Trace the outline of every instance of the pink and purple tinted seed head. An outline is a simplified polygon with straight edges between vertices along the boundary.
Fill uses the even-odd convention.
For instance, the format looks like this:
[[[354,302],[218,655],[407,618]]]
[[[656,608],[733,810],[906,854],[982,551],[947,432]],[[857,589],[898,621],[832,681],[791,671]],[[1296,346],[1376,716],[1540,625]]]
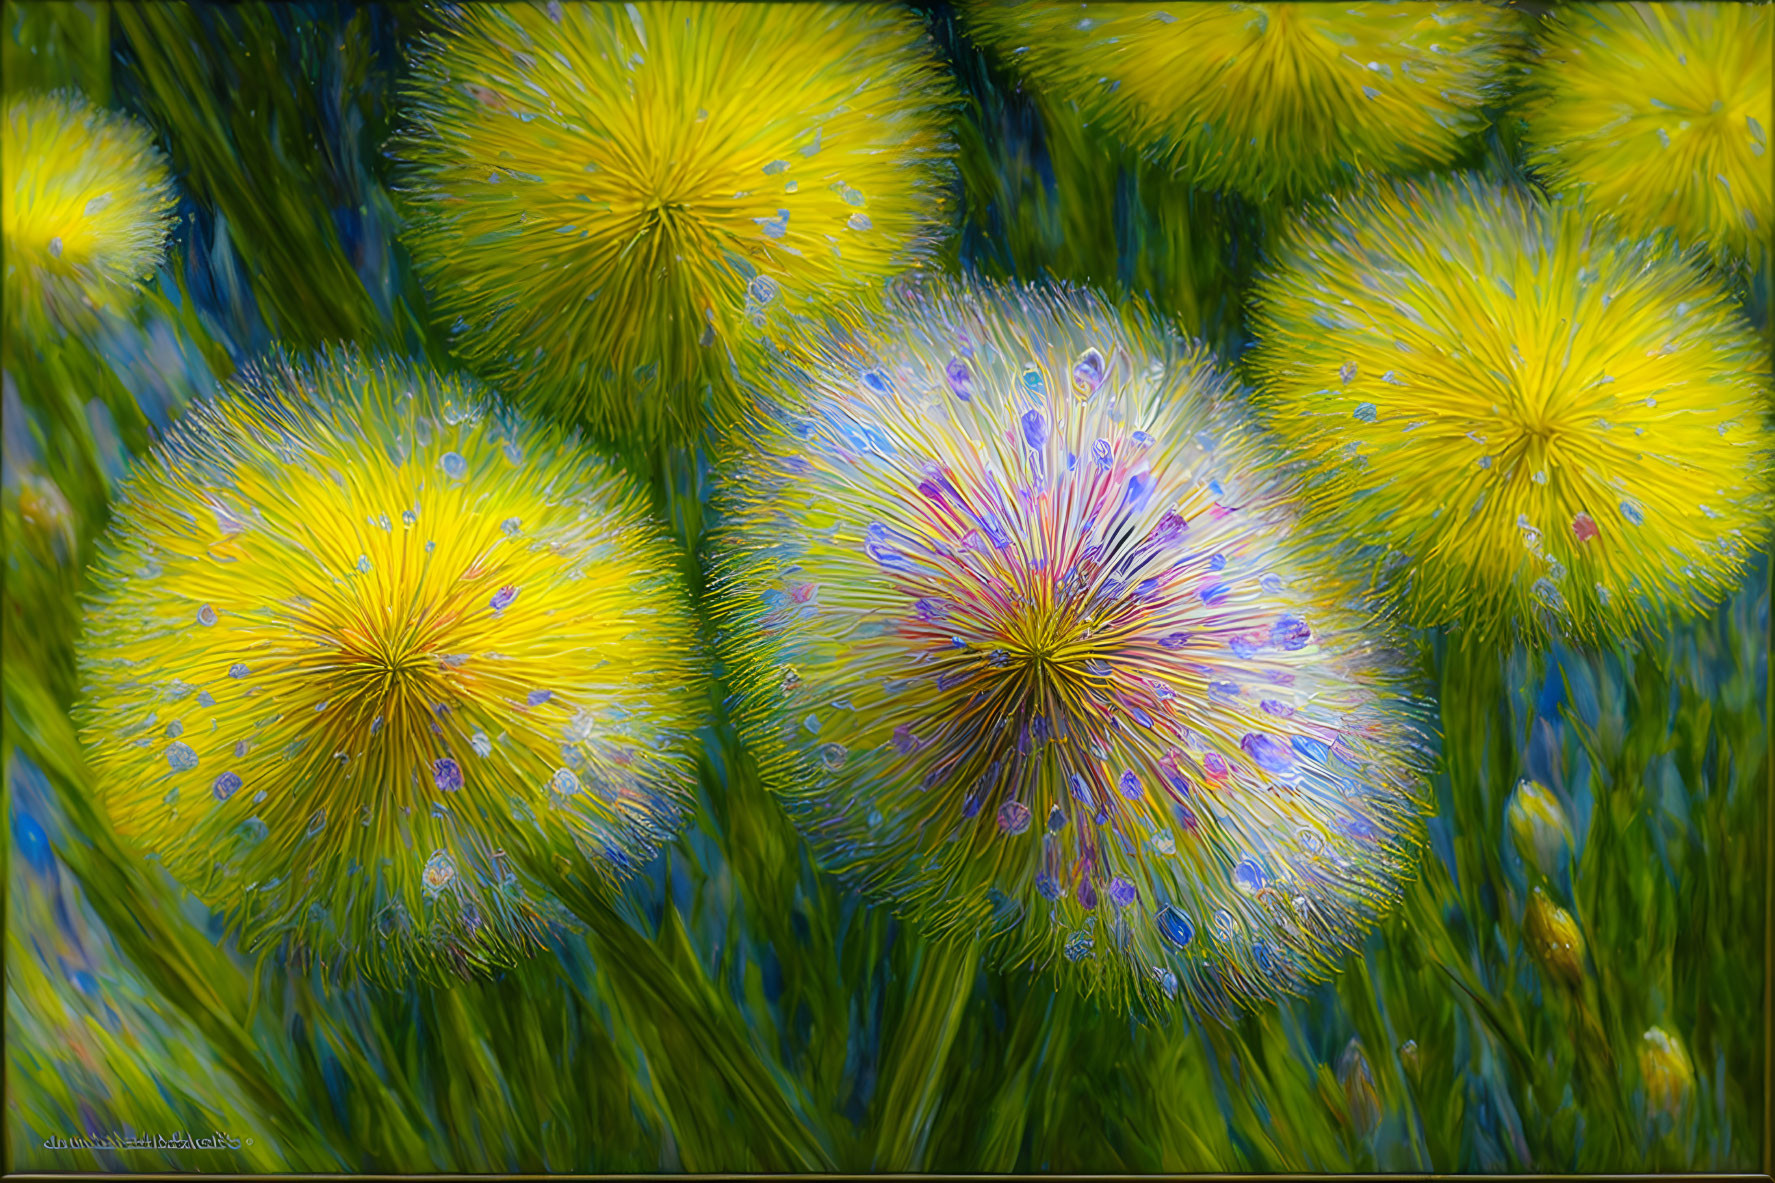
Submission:
[[[244,943],[384,980],[489,969],[536,950],[565,915],[540,886],[544,869],[611,881],[670,838],[687,804],[701,697],[695,623],[666,539],[647,518],[645,493],[563,431],[510,416],[471,386],[419,367],[340,354],[300,367],[271,365],[220,401],[195,409],[132,475],[97,570],[83,649],[82,726],[102,807],[120,831],[232,922]]]
[[[826,344],[730,465],[720,611],[743,724],[767,773],[828,865],[938,929],[986,935],[1009,960],[1059,964],[1073,980],[1123,996],[1183,996],[1204,1013],[1224,1013],[1324,976],[1396,894],[1414,859],[1423,758],[1418,708],[1384,634],[1352,601],[1351,584],[1297,544],[1287,490],[1271,482],[1209,359],[1139,317],[1066,292],[968,287],[899,292],[886,318]]]

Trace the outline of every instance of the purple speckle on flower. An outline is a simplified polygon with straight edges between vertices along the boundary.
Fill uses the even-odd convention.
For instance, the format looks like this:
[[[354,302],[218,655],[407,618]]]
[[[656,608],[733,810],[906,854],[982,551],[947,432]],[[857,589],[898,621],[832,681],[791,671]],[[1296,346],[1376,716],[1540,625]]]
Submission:
[[[1230,592],[1230,586],[1225,583],[1216,583],[1202,589],[1200,597],[1204,604],[1211,606],[1218,606],[1224,603]]]
[[[1311,630],[1300,618],[1290,615],[1281,617],[1273,626],[1271,632],[1271,643],[1286,651],[1296,651],[1305,647],[1311,637]]]
[[[997,819],[1000,830],[1007,835],[1021,834],[1028,829],[1031,821],[1031,812],[1028,806],[1016,801],[1005,801],[998,810]]]
[[[966,402],[971,400],[973,388],[972,378],[969,368],[965,362],[958,358],[950,361],[946,366],[945,375],[950,390],[959,400]]]
[[[1190,640],[1191,634],[1187,632],[1175,632],[1160,638],[1159,645],[1166,650],[1175,651],[1184,647]]]
[[[1155,547],[1170,546],[1180,539],[1187,529],[1187,521],[1174,509],[1167,509],[1149,536],[1148,542]]]
[[[1098,894],[1094,885],[1088,875],[1080,883],[1077,895],[1080,905],[1087,910],[1094,910],[1098,902]]]
[[[1261,702],[1260,707],[1266,713],[1279,718],[1285,718],[1292,717],[1295,713],[1295,708],[1278,700],[1266,699]]]
[[[1075,386],[1083,393],[1087,395],[1094,393],[1103,383],[1107,367],[1103,354],[1095,348],[1089,348],[1080,355],[1073,368],[1072,375]]]
[[[1022,435],[1029,447],[1040,449],[1048,439],[1049,427],[1046,415],[1040,409],[1032,409],[1024,413],[1021,418]]]
[[[1035,886],[1043,898],[1051,902],[1057,901],[1062,894],[1060,882],[1053,876],[1046,873],[1038,873],[1035,879]]]
[[[1124,797],[1132,801],[1141,799],[1144,793],[1143,787],[1137,775],[1132,770],[1124,770],[1118,780],[1118,787]]]
[[[225,771],[218,776],[213,783],[212,790],[215,797],[218,801],[226,801],[242,787],[242,780],[237,774],[231,771]]]
[[[893,745],[898,753],[902,755],[908,755],[917,745],[916,737],[908,725],[902,724],[895,728],[892,738]]]
[[[464,782],[462,772],[456,761],[450,758],[442,758],[434,761],[434,782],[439,789],[446,792],[454,792],[462,789]]]
[[[500,588],[490,600],[490,606],[494,612],[502,611],[512,603],[518,597],[518,588],[513,585],[507,585]]]
[[[1107,440],[1099,438],[1092,445],[1092,456],[1093,460],[1101,471],[1107,472],[1111,469],[1113,462],[1113,456],[1111,446]]]
[[[1241,749],[1266,771],[1280,774],[1288,771],[1293,766],[1293,753],[1274,737],[1260,733],[1248,733],[1241,739]]]
[[[528,706],[537,706],[548,702],[552,697],[552,691],[548,689],[536,689],[528,693],[526,701]]]
[[[250,671],[248,666],[242,663],[233,663],[228,670],[228,676],[233,679],[244,679],[249,675]]]
[[[1133,884],[1125,878],[1117,877],[1112,879],[1108,887],[1108,893],[1111,900],[1118,908],[1125,908],[1135,904],[1137,897],[1137,892]]]
[[[1151,474],[1143,471],[1135,474],[1129,478],[1123,500],[1124,508],[1130,512],[1137,512],[1144,507],[1151,495],[1154,485],[1154,480]]]

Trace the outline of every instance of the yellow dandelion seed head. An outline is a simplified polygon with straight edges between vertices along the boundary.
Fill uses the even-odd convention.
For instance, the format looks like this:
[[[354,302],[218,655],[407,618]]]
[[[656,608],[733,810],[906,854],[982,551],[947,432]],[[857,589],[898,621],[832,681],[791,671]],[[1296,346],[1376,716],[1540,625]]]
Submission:
[[[145,128],[123,115],[91,107],[82,97],[64,92],[20,98],[8,104],[1,151],[4,179],[0,184],[5,257],[4,293],[10,317],[35,331],[70,326],[86,313],[121,306],[161,261],[175,201],[166,165]]]
[[[669,545],[650,521],[640,488],[558,429],[526,423],[460,380],[405,363],[338,352],[301,366],[281,362],[251,374],[222,400],[195,408],[132,474],[96,570],[82,649],[81,733],[91,755],[97,799],[117,827],[211,906],[228,913],[250,947],[287,939],[291,953],[380,976],[505,964],[534,947],[560,910],[536,889],[533,868],[562,859],[611,880],[675,832],[695,773],[689,747],[701,700],[695,624]]]
[[[1649,4],[1586,3],[1558,6],[1548,14],[1538,53],[1529,69],[1524,108],[1532,159],[1556,192],[1581,191],[1596,212],[1613,215],[1631,235],[1672,229],[1684,243],[1705,245],[1718,256],[1740,256],[1759,266],[1767,254],[1772,225],[1772,158],[1766,142],[1773,122],[1770,60],[1775,56],[1775,18],[1768,4],[1671,3]]]
[[[954,94],[915,15],[894,5],[609,3],[469,5],[431,46],[408,95],[412,122],[399,143],[413,218],[410,246],[442,312],[456,322],[463,360],[554,413],[587,422],[606,435],[683,436],[740,416],[734,368],[761,329],[793,334],[849,299],[865,304],[882,281],[928,258],[945,223],[953,170],[945,109]]]
[[[1201,186],[1235,190],[1258,200],[1299,198],[1365,173],[1403,171],[1449,163],[1459,153],[1462,137],[1483,127],[1482,107],[1498,96],[1521,22],[1507,7],[1490,3],[1245,4],[1241,3],[1105,4],[973,0],[964,7],[971,34],[1032,86],[1053,100],[1075,105],[1099,126]]]
[[[1376,575],[1415,626],[1458,624],[1484,638],[1511,632],[1590,639],[1700,612],[1734,586],[1769,530],[1768,358],[1723,288],[1693,263],[1648,240],[1620,238],[1604,229],[1576,202],[1544,203],[1521,191],[1469,178],[1382,186],[1301,218],[1286,237],[1256,291],[1254,368],[1267,424],[1309,475],[1308,512],[1319,526],[1373,558]]]

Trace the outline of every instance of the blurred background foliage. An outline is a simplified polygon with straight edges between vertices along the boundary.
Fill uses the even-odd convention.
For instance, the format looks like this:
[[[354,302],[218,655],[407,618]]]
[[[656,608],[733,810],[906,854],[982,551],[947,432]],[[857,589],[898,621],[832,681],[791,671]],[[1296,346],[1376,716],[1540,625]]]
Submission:
[[[398,992],[333,992],[238,951],[156,865],[129,859],[85,798],[83,760],[69,721],[80,582],[116,480],[170,420],[276,341],[304,350],[340,338],[448,361],[399,242],[384,150],[405,47],[428,21],[421,5],[81,3],[5,5],[6,94],[71,87],[144,118],[171,161],[182,198],[172,252],[133,315],[50,347],[5,335],[4,396],[7,1167],[11,1170],[555,1171],[1571,1171],[1764,1169],[1771,570],[1765,556],[1737,595],[1702,626],[1602,652],[1473,650],[1454,635],[1418,638],[1424,673],[1441,695],[1443,751],[1422,874],[1341,975],[1303,998],[1224,1026],[1111,1012],[1040,974],[987,972],[967,949],[934,946],[822,875],[723,723],[708,729],[697,822],[611,907],[570,899],[584,924],[552,952],[492,981]],[[944,265],[1027,280],[1050,275],[1149,299],[1235,364],[1244,347],[1241,305],[1275,212],[1192,191],[1119,154],[1068,110],[1042,109],[968,44],[947,5],[922,8],[968,99],[961,125],[962,218]],[[710,479],[704,456],[633,456],[694,564]],[[239,1151],[49,1150],[44,1140],[105,1132],[203,1137],[213,1130],[244,1140]],[[1518,823],[1554,827],[1546,870],[1512,840],[1511,795],[1524,777],[1543,784],[1560,809]],[[1465,163],[1522,176],[1507,118]],[[1687,1057],[1654,1054],[1651,1027],[1675,1036]],[[1767,277],[1752,287],[1751,317],[1767,326]]]

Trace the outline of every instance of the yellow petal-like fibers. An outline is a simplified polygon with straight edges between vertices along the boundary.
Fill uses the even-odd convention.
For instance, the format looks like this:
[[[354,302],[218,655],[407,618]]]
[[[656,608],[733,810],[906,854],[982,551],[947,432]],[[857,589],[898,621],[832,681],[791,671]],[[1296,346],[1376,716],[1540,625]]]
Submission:
[[[408,98],[412,125],[397,149],[407,162],[414,256],[443,313],[457,322],[456,348],[465,361],[548,412],[586,422],[608,437],[676,440],[732,422],[744,409],[734,378],[736,359],[759,329],[817,319],[929,255],[943,226],[953,172],[944,107],[953,96],[916,17],[897,6],[844,4],[618,4],[468,5],[419,68]]]
[[[1358,175],[1445,165],[1458,155],[1463,137],[1485,125],[1480,109],[1498,95],[1519,21],[1504,6],[1486,3],[1154,4],[1001,3],[975,0],[966,8],[970,32],[1030,84],[1054,100],[1073,104],[1110,134],[1162,161],[1198,186],[1232,189],[1257,200],[1297,198],[1334,187]]]
[[[532,426],[481,400],[473,388],[414,366],[343,355],[300,369],[283,365],[255,374],[224,400],[195,409],[132,475],[99,565],[82,649],[82,730],[97,778],[93,792],[118,829],[234,923],[250,947],[286,938],[291,958],[386,977],[505,964],[535,948],[559,909],[533,887],[538,865],[611,876],[650,854],[677,826],[694,776],[689,749],[701,699],[695,623],[668,544],[648,519],[644,493],[557,428]]]
[[[1772,158],[1766,143],[1772,121],[1771,61],[1775,56],[1775,19],[1768,4],[1674,3],[1646,4],[1585,4],[1562,5],[1552,11],[1530,79],[1525,113],[1532,156],[1556,192],[1579,190],[1598,213],[1612,214],[1629,234],[1673,229],[1684,243],[1704,244],[1718,255],[1746,257],[1755,265],[1766,259],[1772,220]]]
[[[127,117],[92,107],[75,94],[59,93],[22,98],[9,104],[0,149],[0,218],[4,239],[4,291],[8,320],[34,332],[71,327],[87,314],[124,305],[162,258],[174,200],[165,162],[151,142],[148,131]]]
[[[1310,506],[1320,526],[1367,549],[1413,624],[1460,624],[1487,638],[1508,632],[1602,640],[1652,621],[1694,615],[1732,588],[1767,532],[1770,484],[1766,355],[1720,285],[1652,240],[1617,238],[1575,203],[1544,204],[1515,189],[1466,178],[1423,186],[1395,184],[1304,217],[1278,249],[1276,268],[1258,284],[1254,366],[1268,423],[1311,473]]]

